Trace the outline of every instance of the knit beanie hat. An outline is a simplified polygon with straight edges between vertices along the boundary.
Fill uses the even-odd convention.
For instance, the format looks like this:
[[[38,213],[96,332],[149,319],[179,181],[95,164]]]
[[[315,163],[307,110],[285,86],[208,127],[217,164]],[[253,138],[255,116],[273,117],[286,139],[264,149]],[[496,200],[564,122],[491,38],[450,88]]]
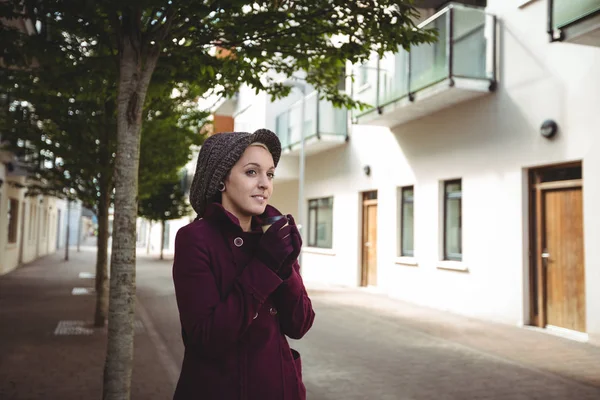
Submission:
[[[198,217],[202,217],[208,204],[213,202],[219,192],[218,187],[220,182],[223,182],[230,170],[241,157],[246,148],[251,144],[257,142],[265,144],[272,156],[276,168],[281,154],[281,145],[279,139],[275,133],[266,129],[259,129],[253,133],[243,132],[231,132],[215,134],[206,139],[202,146],[199,154],[195,173],[190,190],[190,202]]]

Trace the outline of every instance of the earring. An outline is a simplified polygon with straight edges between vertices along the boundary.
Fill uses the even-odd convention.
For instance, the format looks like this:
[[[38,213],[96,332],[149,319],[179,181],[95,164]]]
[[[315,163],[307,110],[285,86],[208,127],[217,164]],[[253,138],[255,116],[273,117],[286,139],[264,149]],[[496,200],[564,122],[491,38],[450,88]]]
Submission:
[[[225,190],[225,184],[223,182],[219,182],[218,187],[218,191],[220,192],[224,192]]]

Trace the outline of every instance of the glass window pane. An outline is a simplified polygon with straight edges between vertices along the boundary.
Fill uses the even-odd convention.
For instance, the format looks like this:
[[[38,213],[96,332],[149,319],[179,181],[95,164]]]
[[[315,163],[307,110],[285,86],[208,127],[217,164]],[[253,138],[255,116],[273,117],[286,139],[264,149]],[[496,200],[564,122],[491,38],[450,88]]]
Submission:
[[[318,214],[317,233],[317,247],[332,248],[332,223],[333,219],[332,212],[332,198],[328,198],[326,199],[322,199],[319,210]]]
[[[424,29],[437,29],[438,33],[438,40],[433,43],[425,43],[412,47],[410,60],[411,68],[411,78],[410,87],[411,91],[417,91],[429,86],[448,77],[448,65],[446,51],[447,35],[446,28],[449,15],[447,12],[424,26]]]
[[[315,246],[316,244],[316,209],[312,208],[309,209],[308,222],[308,245],[311,246]]]
[[[401,236],[401,247],[400,256],[414,256],[414,202],[413,198],[414,190],[412,187],[402,188],[401,230],[400,234]]]
[[[411,202],[410,203],[406,203],[403,205],[402,244],[402,256],[414,256],[414,222],[413,220],[414,216],[413,203]]]
[[[462,260],[462,217],[461,213],[462,201],[462,196],[461,181],[447,182],[445,188],[446,195],[445,202],[445,259],[452,260]]]
[[[333,201],[333,197],[326,198],[311,200],[309,201],[308,230],[308,245],[311,246],[326,248],[332,248],[333,214],[332,215]]]
[[[486,58],[488,42],[486,36],[486,25],[487,17],[484,11],[480,9],[470,8],[454,8],[453,13],[453,74],[460,76],[472,78],[486,78]]]

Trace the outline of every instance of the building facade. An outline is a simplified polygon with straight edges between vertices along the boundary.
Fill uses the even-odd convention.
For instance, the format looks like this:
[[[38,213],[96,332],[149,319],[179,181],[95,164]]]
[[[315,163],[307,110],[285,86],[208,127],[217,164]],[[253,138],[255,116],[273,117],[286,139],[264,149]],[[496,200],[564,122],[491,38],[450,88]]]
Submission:
[[[423,1],[422,25],[439,29],[439,43],[414,47],[410,54],[402,51],[348,69],[356,79],[346,82],[345,90],[373,107],[360,111],[337,110],[319,99],[313,87],[297,87],[290,97],[272,104],[266,95],[242,88],[236,97],[215,112],[233,118],[235,130],[251,131],[264,126],[279,134],[285,151],[277,172],[273,204],[282,211],[301,216],[304,244],[302,272],[306,280],[338,285],[367,286],[408,301],[479,318],[519,325],[529,325],[599,344],[600,340],[600,247],[600,156],[600,112],[600,38],[598,34],[600,1],[491,0],[466,4]],[[304,133],[305,173],[299,166]]]
[[[25,185],[26,173],[11,163],[2,162],[0,168],[0,275],[6,274],[21,265],[55,252],[59,248],[64,246],[66,221],[66,202],[51,196],[26,196],[26,189],[21,185]],[[2,157],[6,156],[4,151]]]

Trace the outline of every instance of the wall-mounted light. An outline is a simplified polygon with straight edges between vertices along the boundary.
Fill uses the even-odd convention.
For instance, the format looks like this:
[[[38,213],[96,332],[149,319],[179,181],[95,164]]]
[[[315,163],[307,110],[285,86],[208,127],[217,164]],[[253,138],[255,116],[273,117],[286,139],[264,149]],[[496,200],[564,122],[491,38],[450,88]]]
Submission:
[[[548,119],[543,122],[540,128],[540,134],[544,137],[548,139],[552,138],[553,137],[557,134],[558,130],[558,126],[556,122],[554,120]]]
[[[369,165],[365,165],[363,169],[365,174],[367,175],[365,176],[370,176],[371,174],[371,167]]]

